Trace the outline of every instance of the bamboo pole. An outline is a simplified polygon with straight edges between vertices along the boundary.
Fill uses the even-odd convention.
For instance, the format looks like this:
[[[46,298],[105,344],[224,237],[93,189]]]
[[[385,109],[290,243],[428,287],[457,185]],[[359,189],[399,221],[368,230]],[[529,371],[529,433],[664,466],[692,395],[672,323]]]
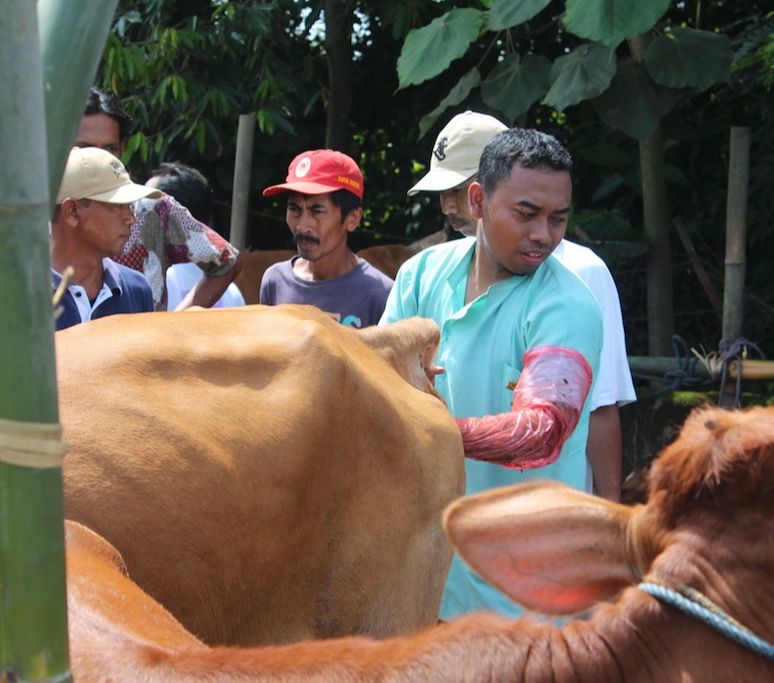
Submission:
[[[8,0],[0,17],[0,81],[12,96],[0,98],[0,159],[15,161],[0,165],[0,297],[5,322],[0,328],[0,667],[16,680],[70,680],[66,616],[61,458],[63,445],[59,440],[47,226],[51,200],[60,181],[64,161],[80,119],[88,86],[94,75],[117,0]],[[47,139],[55,142],[51,158],[47,153]],[[46,125],[46,94],[49,106],[49,136]],[[77,34],[77,47],[71,40]]]
[[[628,360],[631,373],[653,376],[662,376],[676,369],[676,357],[629,356]],[[743,380],[769,380],[774,379],[774,361],[754,359],[749,359],[742,362],[741,375]],[[690,375],[697,379],[715,379],[720,377],[722,359],[718,358],[707,359],[706,365],[698,359],[691,359]],[[736,379],[739,374],[739,362],[734,360],[729,363],[728,375],[732,379]]]
[[[69,679],[66,620],[62,487],[60,467],[37,467],[12,463],[14,453],[35,450],[36,439],[17,436],[24,426],[55,425],[58,420],[56,397],[47,222],[49,207],[44,102],[36,4],[25,0],[8,0],[0,14],[0,79],[7,95],[0,98],[0,167],[0,295],[4,319],[0,329],[0,531],[0,669],[9,668],[19,680],[34,681],[52,678]]]
[[[250,179],[254,141],[255,121],[255,112],[239,115],[235,161],[229,241],[240,251],[246,249],[246,229],[249,212]]]
[[[673,286],[672,281],[669,206],[665,176],[664,145],[660,126],[644,139],[639,141],[640,163],[644,225],[649,247],[647,278],[648,353],[652,355],[661,356],[670,353],[675,326]],[[632,56],[639,63],[643,62],[645,51],[652,38],[652,34],[648,33],[630,38],[629,45]]]
[[[727,202],[725,270],[722,337],[730,342],[742,336],[743,330],[743,306],[746,260],[745,256],[747,200],[749,177],[749,158],[751,139],[750,129],[746,127],[732,127],[730,133],[728,191]]]

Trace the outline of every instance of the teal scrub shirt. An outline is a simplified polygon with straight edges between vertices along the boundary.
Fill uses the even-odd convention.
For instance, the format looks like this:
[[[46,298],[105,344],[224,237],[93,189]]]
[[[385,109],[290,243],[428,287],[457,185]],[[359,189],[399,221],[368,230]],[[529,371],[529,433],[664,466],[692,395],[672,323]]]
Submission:
[[[401,267],[379,324],[416,316],[434,319],[442,332],[436,363],[446,371],[436,377],[436,388],[455,417],[473,417],[506,412],[511,409],[514,385],[518,380],[522,369],[521,358],[528,349],[544,345],[558,345],[574,349],[584,356],[596,377],[602,342],[602,315],[595,298],[585,284],[551,255],[532,275],[511,277],[496,283],[475,300],[465,306],[467,275],[476,244],[475,238],[465,238],[429,248],[414,256]],[[499,487],[539,479],[555,480],[583,490],[586,478],[586,445],[590,404],[587,400],[575,430],[552,465],[532,470],[514,470],[480,461],[466,460],[467,495]],[[441,605],[440,618],[445,620],[470,611],[489,610],[516,617],[523,612],[502,593],[479,577],[455,553]]]

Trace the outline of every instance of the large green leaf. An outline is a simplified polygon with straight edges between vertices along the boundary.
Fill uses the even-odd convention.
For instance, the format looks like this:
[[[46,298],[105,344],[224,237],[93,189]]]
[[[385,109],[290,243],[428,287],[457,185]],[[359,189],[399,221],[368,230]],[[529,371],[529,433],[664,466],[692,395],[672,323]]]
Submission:
[[[527,111],[531,105],[542,97],[548,88],[551,62],[542,56],[528,55],[521,59],[517,53],[509,56],[497,65],[482,84],[482,99],[490,106],[506,114],[512,120]]]
[[[551,87],[544,99],[544,103],[560,111],[569,106],[597,96],[606,90],[616,72],[615,54],[612,49],[599,43],[588,43],[580,46],[567,55],[559,58],[554,62],[550,72]]]
[[[522,0],[518,1],[510,0],[493,0],[489,18],[489,29],[497,31],[510,28],[527,21],[532,18],[548,5],[551,0]]]
[[[643,65],[628,60],[619,64],[618,71],[608,89],[592,103],[603,122],[612,127],[619,130],[636,139],[642,140],[655,130],[660,120],[674,105],[680,97],[680,91],[661,86],[653,82]]]
[[[465,54],[470,44],[478,38],[484,21],[484,13],[475,9],[454,9],[421,28],[412,30],[407,36],[402,48],[397,64],[399,80],[399,90],[413,84],[419,84],[445,71],[453,60]]]
[[[473,68],[463,76],[434,110],[422,118],[419,123],[419,137],[422,138],[434,124],[445,110],[458,104],[465,100],[468,96],[471,90],[479,85],[481,81],[480,74],[477,68]]]
[[[649,73],[655,82],[661,85],[672,87],[704,87],[716,82],[729,80],[733,56],[731,41],[729,37],[723,34],[686,28],[674,28],[669,32],[654,39],[646,50],[644,60]]]
[[[645,32],[652,28],[670,6],[672,0],[567,0],[565,16],[563,22],[568,31],[580,37],[599,42],[614,47],[624,40]]]

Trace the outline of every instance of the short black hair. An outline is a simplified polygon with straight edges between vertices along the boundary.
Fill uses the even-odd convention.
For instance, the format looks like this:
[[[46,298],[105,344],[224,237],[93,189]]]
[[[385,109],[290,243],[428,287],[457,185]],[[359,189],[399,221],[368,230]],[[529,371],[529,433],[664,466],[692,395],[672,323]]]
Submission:
[[[203,174],[196,169],[180,162],[163,162],[158,168],[152,171],[152,175],[158,178],[157,189],[175,198],[177,202],[186,207],[197,221],[210,225],[213,211],[213,193],[209,183]]]
[[[119,135],[121,143],[124,143],[128,137],[131,124],[131,118],[122,107],[119,98],[114,93],[105,91],[93,85],[90,89],[85,105],[84,115],[104,114],[109,116],[117,122],[119,127]]]
[[[360,198],[353,193],[345,189],[340,189],[330,193],[331,202],[340,209],[342,221],[354,210],[362,206],[362,202]]]
[[[491,195],[499,183],[509,176],[514,165],[524,168],[551,169],[557,171],[566,171],[571,174],[573,166],[571,156],[565,147],[553,136],[534,129],[512,128],[500,132],[486,145],[481,155],[477,178],[487,195]]]

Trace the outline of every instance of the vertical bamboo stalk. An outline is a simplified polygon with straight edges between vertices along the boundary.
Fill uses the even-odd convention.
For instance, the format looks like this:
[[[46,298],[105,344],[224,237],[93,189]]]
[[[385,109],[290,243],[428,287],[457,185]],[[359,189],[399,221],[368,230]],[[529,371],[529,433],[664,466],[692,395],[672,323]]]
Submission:
[[[663,139],[659,128],[639,144],[642,182],[644,223],[649,246],[647,282],[648,342],[649,354],[655,356],[668,356],[672,349],[672,336],[674,332],[674,314],[669,212],[664,167]]]
[[[47,142],[49,166],[49,194],[52,209],[64,167],[83,113],[84,104],[102,54],[112,19],[118,0],[38,0],[38,8],[46,113]],[[73,44],[73,35],[78,37],[77,44]]]
[[[39,468],[10,463],[11,426],[58,422],[56,395],[47,224],[49,208],[44,102],[36,4],[27,0],[7,0],[0,15],[0,77],[6,93],[0,100],[0,173],[0,298],[4,324],[0,326],[0,416],[4,421],[0,426],[0,508],[0,668],[9,668],[18,678],[29,681],[68,677],[61,468]]]
[[[750,129],[746,127],[732,127],[730,132],[729,171],[727,205],[725,268],[722,337],[730,341],[742,336],[743,326],[743,304],[746,260],[745,256],[747,201],[749,178],[749,158],[751,139]]]
[[[250,182],[255,126],[255,112],[239,115],[235,160],[229,240],[237,249],[242,250],[246,249],[246,228],[248,220]]]
[[[665,175],[664,150],[663,138],[660,127],[639,143],[644,225],[649,247],[647,281],[648,353],[653,356],[666,356],[672,352],[672,338],[675,326],[673,286],[672,280],[669,207]],[[653,35],[649,32],[629,39],[630,51],[636,62],[643,63],[646,49]]]

